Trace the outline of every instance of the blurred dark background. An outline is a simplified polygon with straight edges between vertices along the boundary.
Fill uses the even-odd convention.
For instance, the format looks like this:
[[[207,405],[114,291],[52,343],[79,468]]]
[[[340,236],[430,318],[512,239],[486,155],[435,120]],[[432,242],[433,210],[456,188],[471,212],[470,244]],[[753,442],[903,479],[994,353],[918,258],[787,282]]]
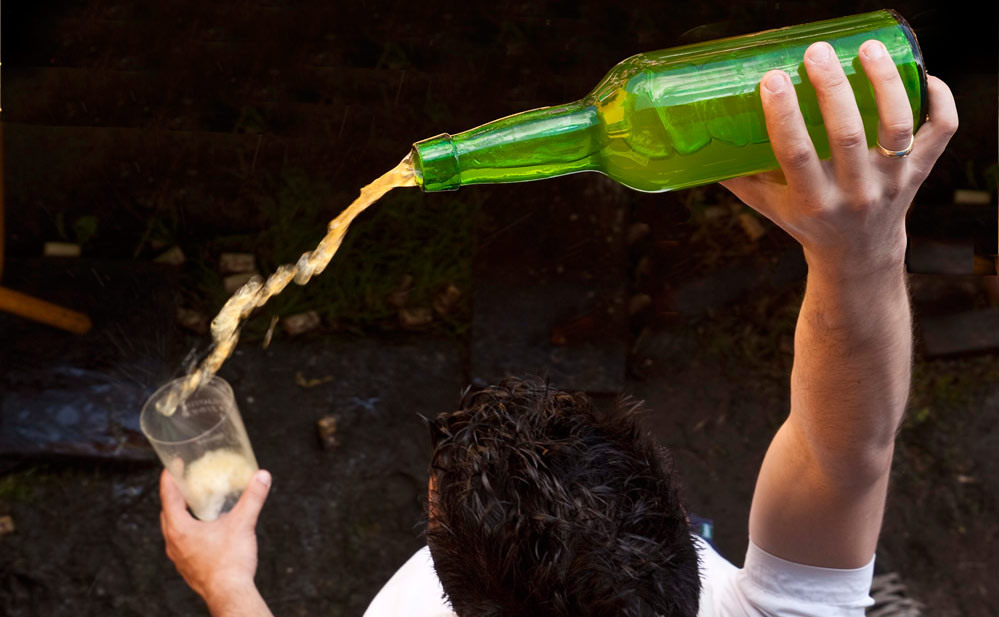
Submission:
[[[413,142],[443,132],[457,132],[518,111],[575,100],[586,94],[615,63],[635,53],[885,8],[896,8],[916,30],[928,71],[951,85],[962,126],[917,198],[910,216],[910,284],[916,309],[918,353],[909,418],[901,433],[891,502],[878,559],[879,569],[898,570],[933,615],[994,615],[997,526],[999,393],[997,246],[997,9],[967,2],[675,2],[234,2],[75,0],[2,4],[2,106],[5,195],[3,285],[88,313],[95,328],[83,338],[0,314],[0,612],[11,615],[193,614],[202,606],[164,558],[158,530],[157,465],[137,428],[137,411],[146,395],[206,350],[206,326],[240,276],[220,264],[223,254],[250,254],[263,275],[314,246],[330,220],[369,182],[399,161]],[[453,405],[463,384],[487,384],[510,372],[544,372],[563,388],[589,391],[604,402],[626,392],[649,401],[649,429],[675,453],[694,511],[715,519],[721,552],[740,564],[753,480],[770,435],[786,414],[793,326],[805,279],[800,250],[785,235],[715,186],[655,195],[631,192],[594,173],[536,183],[468,188],[443,195],[397,190],[358,219],[329,270],[304,288],[290,288],[249,320],[240,349],[221,373],[233,384],[260,463],[275,473],[275,490],[262,518],[259,584],[276,614],[356,615],[419,544],[427,448],[417,413],[429,416]],[[339,433],[317,435],[316,421],[333,416]],[[55,257],[45,244],[70,244],[72,257]],[[272,346],[262,349],[265,330],[280,322]]]
[[[524,109],[581,98],[618,60],[638,52],[883,8],[871,2],[595,3],[477,3],[361,2],[110,2],[82,0],[38,3],[10,2],[3,7],[3,105],[8,141],[7,251],[12,255],[37,255],[42,241],[59,237],[58,219],[68,228],[85,216],[98,217],[85,248],[88,255],[115,258],[144,256],[149,221],[167,215],[181,219],[171,231],[188,243],[255,228],[262,222],[252,194],[254,178],[296,167],[349,194],[400,159],[410,143],[442,131],[456,132]],[[968,3],[904,2],[893,7],[910,21],[924,51],[928,71],[949,83],[957,96],[963,126],[926,190],[948,202],[950,185],[994,190],[996,154],[996,11]],[[976,238],[980,253],[995,253],[994,218],[924,207],[914,212],[913,225],[919,232]]]

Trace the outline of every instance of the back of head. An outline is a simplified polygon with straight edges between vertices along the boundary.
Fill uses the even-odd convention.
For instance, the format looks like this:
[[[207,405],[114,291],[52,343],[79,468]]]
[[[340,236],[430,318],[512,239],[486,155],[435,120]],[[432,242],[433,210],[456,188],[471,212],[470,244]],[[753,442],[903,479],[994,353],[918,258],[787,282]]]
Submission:
[[[431,424],[434,448],[430,471],[437,488],[431,498],[428,543],[442,585],[459,617],[667,617],[696,615],[700,588],[697,557],[669,460],[635,424],[639,406],[625,402],[606,412],[598,411],[584,394],[560,392],[538,378],[508,381],[464,396],[457,411],[439,415]]]

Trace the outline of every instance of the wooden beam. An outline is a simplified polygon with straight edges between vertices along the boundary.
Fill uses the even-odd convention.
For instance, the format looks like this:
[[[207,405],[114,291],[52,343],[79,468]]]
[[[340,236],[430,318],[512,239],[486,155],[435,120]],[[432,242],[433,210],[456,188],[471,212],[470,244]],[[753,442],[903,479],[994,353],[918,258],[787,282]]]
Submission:
[[[4,311],[77,334],[85,334],[91,329],[92,323],[89,317],[85,314],[62,307],[4,287],[0,287],[0,311]]]

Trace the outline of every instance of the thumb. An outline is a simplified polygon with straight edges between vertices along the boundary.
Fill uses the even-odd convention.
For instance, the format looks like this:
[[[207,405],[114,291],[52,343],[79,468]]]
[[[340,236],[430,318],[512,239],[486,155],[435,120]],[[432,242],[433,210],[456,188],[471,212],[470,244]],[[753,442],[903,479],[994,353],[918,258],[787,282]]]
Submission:
[[[250,528],[255,528],[260,511],[268,495],[272,479],[270,473],[264,470],[260,470],[256,472],[237,503],[230,514],[239,521]]]
[[[779,217],[781,199],[787,190],[786,181],[779,170],[733,178],[718,182],[744,203],[768,219],[775,222]]]

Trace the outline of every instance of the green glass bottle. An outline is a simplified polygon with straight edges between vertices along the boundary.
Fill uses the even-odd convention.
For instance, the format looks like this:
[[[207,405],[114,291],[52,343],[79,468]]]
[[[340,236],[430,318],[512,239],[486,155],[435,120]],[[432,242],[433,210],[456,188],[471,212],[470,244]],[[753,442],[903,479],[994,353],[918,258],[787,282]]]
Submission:
[[[806,47],[819,40],[832,44],[855,92],[870,146],[876,142],[878,117],[872,88],[857,58],[860,45],[869,38],[883,41],[905,84],[917,128],[926,113],[926,79],[920,50],[910,26],[896,12],[885,10],[637,55],[616,65],[589,95],[574,103],[522,112],[455,135],[444,134],[413,144],[413,159],[418,183],[425,191],[454,190],[463,185],[528,181],[584,171],[598,171],[633,189],[651,192],[679,189],[778,168],[768,138],[759,93],[759,81],[767,71],[780,68],[791,75],[808,129],[822,159],[829,156],[828,142],[817,101],[802,62]]]

